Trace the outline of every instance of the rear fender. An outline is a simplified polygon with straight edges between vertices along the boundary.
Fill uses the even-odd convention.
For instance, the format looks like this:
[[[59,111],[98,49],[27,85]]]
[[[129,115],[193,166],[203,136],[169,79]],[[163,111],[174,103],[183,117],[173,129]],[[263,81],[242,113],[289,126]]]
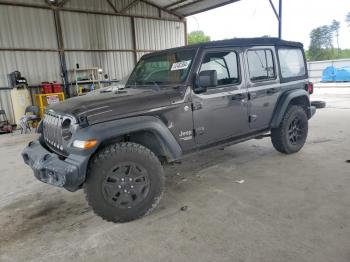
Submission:
[[[298,89],[296,90],[292,90],[288,91],[281,95],[274,112],[274,115],[271,122],[271,128],[277,128],[280,124],[286,111],[287,111],[288,106],[292,104],[295,105],[300,105],[304,107],[306,111],[309,120],[311,118],[313,114],[312,109],[310,103],[309,96],[308,92],[302,89]]]

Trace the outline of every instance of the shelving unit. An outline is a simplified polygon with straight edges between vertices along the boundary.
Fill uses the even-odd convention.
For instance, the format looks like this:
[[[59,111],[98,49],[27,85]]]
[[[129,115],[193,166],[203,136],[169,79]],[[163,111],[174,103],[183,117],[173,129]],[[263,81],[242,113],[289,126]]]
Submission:
[[[74,88],[77,95],[83,95],[87,92],[84,92],[84,87],[90,85],[88,89],[92,90],[91,89],[91,85],[93,85],[93,89],[97,89],[101,88],[101,81],[99,73],[99,68],[97,67],[90,67],[92,68],[74,69],[68,71],[69,75],[68,74],[70,84],[73,90]]]

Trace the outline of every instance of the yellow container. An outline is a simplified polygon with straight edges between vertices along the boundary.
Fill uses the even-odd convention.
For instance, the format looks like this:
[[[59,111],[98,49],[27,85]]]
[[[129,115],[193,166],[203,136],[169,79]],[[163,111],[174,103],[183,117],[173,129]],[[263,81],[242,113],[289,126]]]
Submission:
[[[65,97],[63,92],[59,93],[41,94],[39,94],[35,95],[35,102],[37,106],[38,106],[40,111],[39,112],[41,118],[43,117],[45,110],[47,106],[51,105],[64,101]]]

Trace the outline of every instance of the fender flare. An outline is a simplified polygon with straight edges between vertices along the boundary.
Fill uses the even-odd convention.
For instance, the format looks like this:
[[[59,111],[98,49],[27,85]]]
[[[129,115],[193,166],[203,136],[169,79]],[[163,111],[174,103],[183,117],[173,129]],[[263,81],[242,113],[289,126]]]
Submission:
[[[97,124],[81,129],[74,135],[72,141],[75,139],[81,140],[98,139],[98,146],[105,141],[125,135],[130,133],[142,131],[148,131],[153,133],[162,146],[162,150],[165,152],[167,159],[171,161],[178,159],[182,156],[182,150],[180,146],[172,134],[163,122],[159,118],[152,116],[140,116],[128,118],[115,120]]]
[[[307,108],[307,114],[308,118],[312,117],[313,113],[311,113],[311,107],[309,97],[309,95],[307,91],[302,89],[299,89],[295,90],[291,90],[284,93],[281,96],[274,111],[275,112],[272,119],[271,124],[271,128],[277,128],[280,124],[287,109],[292,100],[296,98],[305,98],[307,102],[306,106]]]

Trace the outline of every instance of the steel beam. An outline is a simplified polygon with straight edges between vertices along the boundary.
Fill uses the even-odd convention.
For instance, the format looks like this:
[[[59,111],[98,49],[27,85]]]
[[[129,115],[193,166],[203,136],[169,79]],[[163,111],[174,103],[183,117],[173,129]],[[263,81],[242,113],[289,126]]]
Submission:
[[[110,0],[106,0],[107,2],[113,10],[115,13],[119,13],[119,12],[115,6]]]
[[[193,15],[204,12],[210,10],[227,5],[231,3],[237,2],[241,0],[231,0],[223,3],[216,4],[213,6],[199,10],[194,12],[186,13],[184,16],[186,17],[192,15]],[[192,6],[204,0],[195,0],[195,1],[182,5],[178,7],[171,9],[172,12],[176,12],[176,10],[180,10],[181,8],[188,7]]]
[[[132,35],[132,46],[134,50],[133,53],[134,63],[136,66],[137,62],[137,50],[136,52],[137,47],[136,32],[135,22],[135,18],[131,18],[131,27],[132,33],[131,31]]]
[[[189,0],[181,0],[176,2],[175,2],[168,5],[163,8],[166,9],[172,9],[170,8],[186,2]]]
[[[130,3],[120,11],[120,13],[124,13],[130,9],[130,8],[139,3],[140,0],[135,0]]]
[[[279,39],[282,39],[282,1],[284,0],[279,0],[279,18],[278,23],[279,21],[278,25],[279,27],[278,31],[278,35]]]
[[[274,4],[273,4],[272,0],[269,0],[269,2],[278,21],[278,38],[281,39],[282,37],[282,1],[284,0],[279,0],[279,9],[278,13],[277,11]]]
[[[61,70],[61,74],[64,82],[64,92],[66,97],[69,97],[69,91],[68,93],[69,84],[68,73],[64,49],[64,45],[63,34],[61,25],[60,14],[58,9],[54,9],[53,12],[54,19],[55,23],[56,34],[58,47],[59,51],[58,52]]]
[[[142,2],[146,4],[154,7],[159,9],[172,15],[180,19],[181,19],[183,18],[184,17],[172,11],[166,9],[162,7],[152,3],[152,2],[147,1],[149,0],[139,0]]]

